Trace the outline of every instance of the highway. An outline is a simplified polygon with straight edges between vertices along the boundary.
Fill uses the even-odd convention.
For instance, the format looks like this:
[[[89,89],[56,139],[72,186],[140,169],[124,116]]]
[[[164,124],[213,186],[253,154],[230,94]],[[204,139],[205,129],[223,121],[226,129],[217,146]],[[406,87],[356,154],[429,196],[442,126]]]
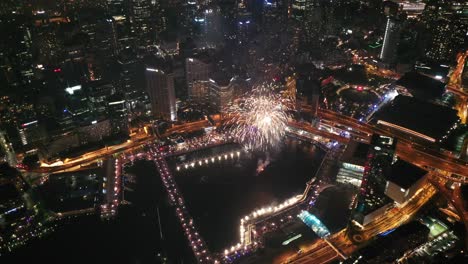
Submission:
[[[101,206],[101,217],[108,218],[114,216],[116,213],[120,199],[119,195],[121,190],[121,182],[122,162],[119,158],[115,159],[113,158],[109,158],[104,161],[103,166],[105,170],[105,177],[103,177],[103,200]]]
[[[381,233],[399,226],[411,219],[418,210],[436,194],[437,190],[428,180],[425,185],[407,202],[399,207],[394,207],[387,213],[382,215],[363,227],[354,226],[344,229],[328,238],[328,243],[322,239],[320,239],[308,246],[302,249],[301,254],[293,254],[289,256],[282,256],[274,263],[297,263],[320,264],[327,263],[336,260],[342,259],[336,250],[337,249],[346,255],[350,255],[365,244],[364,242]],[[428,178],[435,177],[431,173]],[[335,249],[327,243],[332,244],[336,249]],[[355,240],[354,244],[351,239]]]
[[[450,156],[411,140],[407,135],[393,131],[389,129],[371,125],[329,110],[319,109],[318,116],[322,119],[338,125],[348,127],[355,131],[359,132],[363,135],[371,135],[375,133],[394,137],[398,138],[397,151],[397,155],[409,162],[423,166],[429,166],[463,176],[467,178],[453,178],[451,179],[460,182],[468,182],[468,176],[467,162]],[[59,171],[97,160],[98,159],[122,151],[131,150],[155,139],[152,135],[144,137],[140,136],[127,142],[117,145],[91,152],[74,159],[65,160],[64,164],[46,167],[42,167],[36,172],[49,173]],[[349,139],[323,130],[320,130],[310,125],[291,120],[289,125],[306,131],[344,143],[348,143]],[[169,129],[165,134],[186,132],[199,130],[211,124],[206,120],[202,120],[177,126]],[[307,108],[302,109],[307,110]]]
[[[350,117],[342,115],[332,111],[320,109],[318,112],[319,117],[322,118],[333,121],[364,133],[373,134],[375,133],[388,136],[395,137],[398,139],[397,148],[397,155],[401,157],[402,159],[414,164],[432,167],[449,172],[453,174],[457,174],[466,177],[464,178],[450,178],[454,181],[468,183],[468,166],[467,162],[450,156],[411,140],[408,136],[400,133],[396,133],[387,129],[360,122]]]
[[[86,153],[78,157],[74,158],[67,158],[62,162],[54,164],[47,164],[43,163],[38,169],[33,170],[33,172],[42,173],[55,173],[61,171],[79,170],[82,165],[92,163],[97,161],[97,160],[116,153],[124,151],[130,151],[156,139],[154,136],[140,134],[133,137],[129,140],[123,143],[107,147]]]

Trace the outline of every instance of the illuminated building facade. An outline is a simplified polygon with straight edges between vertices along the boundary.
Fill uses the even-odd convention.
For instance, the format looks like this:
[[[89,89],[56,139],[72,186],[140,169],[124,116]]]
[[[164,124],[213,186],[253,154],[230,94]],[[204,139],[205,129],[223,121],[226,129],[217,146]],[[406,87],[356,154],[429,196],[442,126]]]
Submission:
[[[428,172],[414,165],[406,162],[402,160],[398,160],[392,164],[386,175],[387,183],[385,189],[385,194],[393,200],[398,204],[402,204],[407,201],[424,185],[425,181],[425,176]]]
[[[147,46],[151,44],[152,40],[151,35],[151,4],[150,0],[131,0],[130,7],[130,16],[131,34],[134,38],[135,42],[137,48],[144,50],[146,50]]]
[[[374,135],[372,138],[369,150],[367,153],[367,159],[364,166],[362,181],[352,214],[352,219],[356,222],[362,225],[365,225],[380,215],[384,213],[387,207],[393,201],[385,195],[385,190],[387,182],[385,175],[385,171],[389,168],[394,159],[394,154],[396,146],[396,139],[378,135]]]
[[[47,133],[46,132],[45,127],[36,120],[34,120],[27,122],[23,123],[18,126],[18,132],[20,140],[23,146],[29,145],[40,142],[44,141],[47,137]]]
[[[395,62],[397,54],[397,49],[400,36],[401,26],[400,18],[398,16],[398,4],[394,2],[390,1],[386,1],[384,4],[384,12],[387,18],[386,26],[385,31],[382,48],[379,57],[383,62],[387,64],[391,64]]]
[[[343,154],[340,159],[340,167],[337,176],[337,181],[343,183],[348,183],[360,187],[361,185],[368,153],[371,147],[370,145],[363,143],[355,141],[350,141],[347,146]]]
[[[87,144],[93,142],[97,142],[101,141],[105,138],[110,136],[112,132],[112,128],[111,123],[109,119],[104,119],[102,120],[93,120],[89,122],[82,122],[80,127],[78,127],[76,131],[80,140],[80,144]]]
[[[149,96],[151,103],[153,114],[158,117],[168,120],[175,121],[177,118],[176,100],[175,96],[174,83],[174,76],[171,72],[156,68],[147,67],[145,72],[146,80],[146,86]]]
[[[234,93],[234,89],[235,84],[231,82],[225,83],[220,83],[211,79],[207,81],[196,81],[193,86],[193,97],[194,101],[201,103],[207,103],[219,112],[222,112],[229,104],[233,98]]]
[[[205,55],[201,57],[195,57],[187,58],[185,61],[186,79],[188,91],[188,97],[197,100],[204,94],[196,90],[197,87],[194,87],[194,83],[197,81],[208,81],[211,72],[213,67],[209,60]]]

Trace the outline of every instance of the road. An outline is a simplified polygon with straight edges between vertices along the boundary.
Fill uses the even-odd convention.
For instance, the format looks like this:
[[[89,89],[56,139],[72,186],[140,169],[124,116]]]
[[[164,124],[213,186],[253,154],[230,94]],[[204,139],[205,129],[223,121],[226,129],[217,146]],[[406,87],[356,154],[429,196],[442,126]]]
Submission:
[[[101,206],[101,217],[108,218],[114,216],[116,213],[120,199],[119,195],[121,190],[121,181],[122,163],[120,159],[109,158],[104,161],[103,166],[105,170],[105,177],[103,177],[103,193],[106,195],[103,195],[103,200]]]
[[[313,243],[301,249],[302,253],[279,257],[274,263],[297,263],[320,264],[342,259],[336,250],[337,249],[341,252],[348,256],[364,245],[366,241],[381,233],[399,226],[411,219],[411,218],[437,191],[435,187],[427,181],[425,185],[406,203],[399,207],[394,207],[387,213],[382,215],[363,227],[349,227],[337,233],[332,235],[327,239],[328,243],[322,239],[317,240]],[[435,177],[431,173],[428,178]],[[328,244],[331,243],[336,249]],[[351,239],[355,240],[354,244]]]
[[[451,173],[463,176],[466,178],[452,178],[453,181],[468,183],[468,169],[467,162],[450,156],[428,147],[420,143],[415,142],[411,139],[407,135],[369,124],[360,122],[350,117],[342,115],[332,111],[320,109],[318,115],[322,118],[333,121],[364,133],[373,134],[375,133],[388,136],[395,137],[398,139],[397,148],[397,155],[401,157],[402,159],[414,164],[422,165],[431,167],[450,172]]]
[[[77,171],[83,164],[90,163],[94,162],[105,157],[119,152],[132,150],[156,139],[154,136],[140,134],[123,143],[107,147],[86,153],[78,157],[65,159],[63,163],[53,164],[41,164],[41,167],[32,171],[39,173],[51,173],[68,170],[75,167]]]

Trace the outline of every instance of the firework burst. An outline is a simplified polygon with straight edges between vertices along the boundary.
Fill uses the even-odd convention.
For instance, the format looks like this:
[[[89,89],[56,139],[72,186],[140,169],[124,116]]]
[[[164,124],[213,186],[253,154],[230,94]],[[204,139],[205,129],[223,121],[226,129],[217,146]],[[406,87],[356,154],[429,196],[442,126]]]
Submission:
[[[264,84],[256,87],[244,96],[234,104],[229,107],[228,112],[230,117],[228,125],[233,136],[242,144],[249,149],[267,151],[277,146],[285,135],[287,124],[289,117],[288,111],[290,105],[288,100],[284,98],[276,91],[277,87],[271,84]]]

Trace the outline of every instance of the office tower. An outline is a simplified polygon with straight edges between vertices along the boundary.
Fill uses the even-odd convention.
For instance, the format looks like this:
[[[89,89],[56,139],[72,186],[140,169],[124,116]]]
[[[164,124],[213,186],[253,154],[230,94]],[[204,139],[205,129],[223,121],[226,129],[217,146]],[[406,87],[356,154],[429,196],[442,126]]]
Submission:
[[[135,79],[136,77],[137,60],[134,57],[134,55],[131,49],[127,49],[120,53],[118,59],[118,64],[120,65],[121,69],[119,81],[120,83],[119,87],[121,92],[126,93],[130,93],[136,89]]]
[[[101,77],[105,70],[110,59],[116,55],[118,50],[117,41],[117,33],[115,27],[115,21],[110,17],[104,16],[100,13],[89,11],[81,12],[78,17],[78,21],[82,32],[87,34],[89,41],[88,45],[86,47],[87,54],[91,54],[93,56],[87,56],[94,59],[87,59],[88,63],[89,79],[92,81],[101,79]]]
[[[299,21],[303,21],[305,20],[308,13],[312,7],[312,0],[293,0],[292,3],[291,7],[292,11],[292,17],[297,20]]]
[[[382,48],[379,57],[383,63],[388,64],[392,64],[396,62],[397,53],[397,49],[399,41],[401,28],[401,23],[400,19],[398,12],[399,7],[397,3],[390,1],[386,1],[384,4],[384,14],[386,15],[387,19],[384,38]]]
[[[128,14],[128,9],[127,2],[129,1],[123,0],[107,0],[107,10],[109,15],[112,16],[127,16]]]
[[[106,115],[108,111],[108,106],[111,96],[115,94],[115,89],[112,84],[99,81],[95,81],[88,84],[86,88],[89,101],[90,108],[93,113],[99,115]]]
[[[195,100],[200,99],[199,93],[194,90],[194,82],[199,81],[208,81],[210,74],[212,70],[213,66],[210,59],[208,54],[203,53],[186,59],[185,62],[186,78],[188,93],[189,98]]]
[[[128,122],[128,111],[126,107],[126,102],[123,95],[118,94],[114,94],[108,98],[107,102],[107,106],[108,114],[111,124],[112,130],[112,134],[122,134],[127,135],[129,131]]]
[[[47,137],[47,133],[44,126],[37,121],[39,120],[31,120],[33,121],[26,122],[19,124],[18,129],[18,131],[19,137],[23,146],[31,146],[37,143],[40,143],[45,141]]]
[[[394,158],[394,153],[396,146],[396,139],[384,136],[374,135],[368,148],[367,153],[367,158],[364,165],[364,170],[360,190],[355,201],[354,207],[351,218],[353,223],[356,223],[363,226],[372,221],[377,217],[385,213],[388,205],[392,203],[392,201],[385,193],[387,181],[385,177],[385,172],[389,169]]]
[[[33,79],[32,42],[32,37],[31,30],[27,22],[27,18],[20,15],[15,15],[11,15],[0,18],[0,32],[2,32],[2,41],[0,41],[0,81],[8,87],[24,87],[30,84]]]
[[[160,117],[164,119],[174,121],[177,119],[177,115],[175,99],[174,81],[174,77],[172,73],[167,69],[163,69],[163,67],[147,67],[145,72],[147,93],[148,93],[150,98],[152,111],[154,116]]]
[[[151,9],[150,0],[131,0],[130,5],[130,14],[129,18],[131,30],[131,35],[134,39],[136,47],[141,50],[146,50],[153,40],[154,40],[151,35]]]

